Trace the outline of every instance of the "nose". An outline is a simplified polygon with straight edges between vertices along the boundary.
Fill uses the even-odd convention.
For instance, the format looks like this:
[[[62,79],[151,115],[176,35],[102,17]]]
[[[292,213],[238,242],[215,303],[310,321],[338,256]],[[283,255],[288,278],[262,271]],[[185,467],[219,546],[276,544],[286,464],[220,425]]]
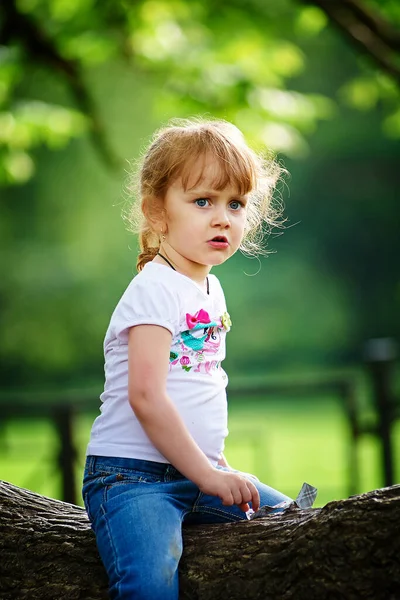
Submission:
[[[213,214],[212,223],[212,227],[227,228],[231,226],[228,210],[226,206],[216,206]]]

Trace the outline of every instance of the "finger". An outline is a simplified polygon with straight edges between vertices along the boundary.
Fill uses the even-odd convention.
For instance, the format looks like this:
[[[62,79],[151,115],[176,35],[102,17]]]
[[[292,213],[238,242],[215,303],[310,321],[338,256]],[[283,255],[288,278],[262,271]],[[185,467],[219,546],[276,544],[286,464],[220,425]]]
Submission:
[[[256,511],[259,509],[260,505],[260,496],[258,490],[254,484],[252,484],[249,480],[248,485],[252,496],[251,501],[253,510]]]
[[[220,496],[221,501],[222,499],[222,504],[225,506],[231,506],[235,503],[234,500],[232,493],[230,491]]]
[[[241,490],[242,494],[242,499],[243,503],[247,503],[251,501],[252,499],[252,493],[250,489],[250,486],[247,485],[247,483],[246,481]]]
[[[246,513],[250,508],[249,504],[247,503],[243,503],[239,505],[239,507],[242,511]]]
[[[240,489],[235,489],[232,493],[234,501],[234,503],[238,505],[242,504],[244,500],[243,497],[242,493]]]

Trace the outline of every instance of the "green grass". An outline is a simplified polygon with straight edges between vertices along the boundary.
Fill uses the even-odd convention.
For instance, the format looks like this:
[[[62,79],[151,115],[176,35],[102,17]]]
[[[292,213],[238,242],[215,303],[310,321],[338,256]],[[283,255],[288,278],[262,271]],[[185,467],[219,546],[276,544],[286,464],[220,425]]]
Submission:
[[[231,466],[257,475],[261,480],[291,496],[295,496],[305,480],[319,489],[316,507],[335,499],[348,497],[348,474],[347,457],[349,449],[349,435],[342,407],[336,398],[326,396],[314,401],[307,399],[271,399],[266,402],[256,398],[251,401],[232,401],[230,405],[229,436],[227,440],[225,454]],[[61,481],[56,462],[58,451],[57,438],[50,422],[43,419],[19,420],[4,422],[0,434],[0,478],[50,497],[61,498]],[[360,482],[358,493],[382,486],[379,447],[375,439],[364,437],[359,448]],[[79,452],[76,473],[77,488],[79,493],[86,446],[94,414],[77,415],[74,426],[75,443]],[[396,426],[394,456],[400,456],[400,427]],[[397,463],[397,481],[400,474]]]
[[[347,458],[349,448],[349,436],[345,419],[339,403],[331,398],[323,398],[320,402],[282,400],[273,404],[260,402],[256,405],[252,404],[248,406],[240,405],[231,411],[230,434],[226,446],[226,455],[231,464],[239,469],[254,472],[261,480],[295,498],[304,480],[318,488],[317,506],[321,506],[331,500],[348,497],[349,481]],[[380,476],[376,441],[364,439],[360,449],[360,492],[380,486]]]

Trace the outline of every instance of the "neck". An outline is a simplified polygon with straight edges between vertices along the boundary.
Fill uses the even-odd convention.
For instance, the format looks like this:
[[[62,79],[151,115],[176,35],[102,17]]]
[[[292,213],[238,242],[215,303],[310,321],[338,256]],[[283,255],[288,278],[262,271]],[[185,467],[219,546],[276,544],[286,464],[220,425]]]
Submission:
[[[210,265],[205,265],[193,262],[179,254],[168,244],[164,243],[160,244],[159,253],[162,255],[170,262],[177,271],[193,280],[200,285],[204,285],[207,277],[211,269]],[[165,264],[165,261],[160,256],[156,256],[154,261]]]

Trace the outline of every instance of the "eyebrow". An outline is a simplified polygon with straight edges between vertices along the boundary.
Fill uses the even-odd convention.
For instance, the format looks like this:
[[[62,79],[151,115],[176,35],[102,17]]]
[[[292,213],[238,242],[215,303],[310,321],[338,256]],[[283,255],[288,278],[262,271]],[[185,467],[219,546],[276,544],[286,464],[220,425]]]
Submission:
[[[187,190],[188,193],[204,197],[209,197],[216,196],[220,194],[222,190],[205,189],[199,188],[192,188]],[[247,195],[238,193],[233,195],[232,194],[232,198],[245,200],[247,197]]]

